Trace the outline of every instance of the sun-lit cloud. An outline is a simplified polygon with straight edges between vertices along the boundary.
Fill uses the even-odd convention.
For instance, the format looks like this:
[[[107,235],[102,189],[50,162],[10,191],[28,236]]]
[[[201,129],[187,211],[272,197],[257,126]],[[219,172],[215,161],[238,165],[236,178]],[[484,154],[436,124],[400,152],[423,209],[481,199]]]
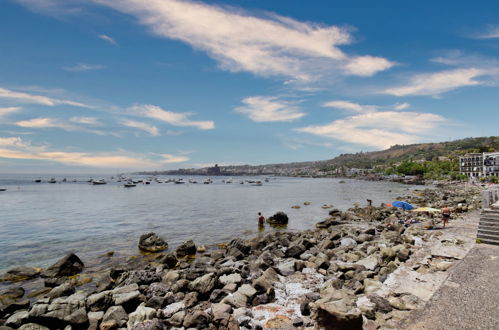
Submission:
[[[321,105],[324,107],[329,107],[344,110],[362,113],[363,112],[367,112],[376,111],[378,107],[377,106],[369,105],[363,105],[356,103],[348,101],[340,100],[335,100],[337,101],[332,101],[326,102]]]
[[[73,166],[83,166],[97,168],[126,169],[157,168],[169,163],[177,163],[187,161],[188,157],[166,154],[156,155],[155,159],[150,158],[124,151],[110,152],[80,152],[53,150],[46,145],[34,145],[30,142],[26,141],[19,137],[0,137],[0,158],[34,160],[53,162]]]
[[[213,121],[194,121],[188,118],[193,115],[190,113],[181,113],[169,111],[165,110],[158,106],[145,104],[143,105],[135,105],[130,108],[132,114],[162,121],[170,124],[176,126],[195,127],[199,129],[204,130],[214,129],[215,125]]]
[[[236,8],[218,6],[195,1],[165,0],[151,0],[147,1],[127,0],[118,1],[110,0],[94,0],[94,2],[136,17],[139,23],[148,27],[155,35],[184,42],[196,49],[204,51],[219,63],[221,68],[231,71],[245,71],[261,76],[278,76],[304,82],[316,80],[331,75],[349,75],[370,76],[391,67],[395,64],[384,58],[369,55],[361,56],[349,56],[338,47],[354,42],[348,28],[299,21],[272,13],[261,13],[257,15]]]
[[[152,136],[160,136],[160,133],[158,128],[152,125],[150,125],[146,123],[136,121],[128,120],[123,120],[122,119],[121,124],[125,126],[142,130],[148,133]]]
[[[109,36],[104,34],[100,34],[99,36],[98,34],[98,38],[99,38],[113,45],[117,45],[117,43],[114,38],[113,38]]]
[[[76,129],[76,126],[73,126],[56,119],[50,118],[34,118],[34,119],[19,121],[15,123],[17,126],[25,128],[60,128],[65,130],[72,131]]]
[[[409,144],[419,142],[424,138],[424,134],[431,133],[447,120],[443,117],[437,114],[427,113],[388,111],[376,112],[365,113],[337,120],[324,125],[315,125],[299,128],[296,131],[312,134],[318,136],[335,139],[347,142],[381,149],[390,147],[395,144]]]
[[[71,122],[78,124],[90,125],[95,126],[100,125],[100,123],[97,118],[93,117],[72,117],[68,120]]]
[[[254,96],[245,98],[242,101],[245,105],[237,107],[234,110],[239,113],[246,115],[250,119],[256,122],[289,122],[294,121],[306,115],[297,105],[292,102],[281,100],[276,97],[266,96]]]
[[[475,86],[485,84],[477,78],[491,73],[482,69],[474,68],[467,68],[465,69],[455,69],[443,71],[435,73],[423,74],[418,74],[410,78],[408,83],[404,85],[395,87],[391,87],[381,91],[379,93],[397,96],[420,95],[424,95],[435,96],[456,89],[467,86]]]
[[[396,110],[404,110],[410,107],[410,104],[406,102],[402,102],[404,103],[398,103],[394,105],[393,109]]]
[[[0,99],[12,101],[20,103],[37,104],[48,106],[66,105],[78,107],[91,108],[91,106],[82,103],[69,100],[59,99],[46,96],[27,93],[23,92],[19,92],[3,88],[0,88]]]
[[[162,160],[160,160],[161,163],[168,164],[177,163],[186,162],[190,160],[191,159],[185,156],[179,156],[168,154],[161,154]]]
[[[21,110],[21,107],[0,107],[0,119],[3,117],[7,116],[13,113],[17,112]]]
[[[63,67],[63,70],[70,72],[81,72],[97,70],[103,69],[106,67],[102,65],[96,65],[80,63],[73,66],[71,66]]]

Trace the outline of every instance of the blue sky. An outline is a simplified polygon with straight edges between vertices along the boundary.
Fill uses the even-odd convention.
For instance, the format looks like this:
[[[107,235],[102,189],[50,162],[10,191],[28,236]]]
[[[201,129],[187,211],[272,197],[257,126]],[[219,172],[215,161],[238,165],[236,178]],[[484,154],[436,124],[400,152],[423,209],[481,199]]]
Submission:
[[[341,153],[378,150],[397,144],[445,141],[464,137],[499,135],[499,3],[492,1],[473,3],[466,1],[294,1],[68,0],[11,0],[0,3],[0,172],[108,172],[198,167],[215,164],[259,164],[329,159]]]

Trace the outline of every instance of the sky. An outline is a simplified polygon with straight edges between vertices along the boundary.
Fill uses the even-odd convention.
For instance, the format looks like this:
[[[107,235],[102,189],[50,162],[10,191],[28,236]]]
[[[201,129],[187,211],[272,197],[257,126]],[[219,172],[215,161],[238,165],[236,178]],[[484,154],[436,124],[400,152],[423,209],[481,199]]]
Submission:
[[[384,149],[393,145],[445,141],[469,137],[499,135],[499,1],[349,1],[317,0],[305,1],[271,0],[193,1],[179,0],[3,0],[0,4],[0,173],[111,173],[211,166],[216,163],[223,165],[281,163],[330,159],[340,154]]]

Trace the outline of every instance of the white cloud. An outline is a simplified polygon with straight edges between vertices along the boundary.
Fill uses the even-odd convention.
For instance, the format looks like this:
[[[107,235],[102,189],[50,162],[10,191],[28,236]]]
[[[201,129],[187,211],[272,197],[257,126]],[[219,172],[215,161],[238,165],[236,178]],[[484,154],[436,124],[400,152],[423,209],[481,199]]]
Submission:
[[[117,43],[113,38],[109,36],[104,34],[100,34],[99,36],[98,34],[98,38],[99,38],[113,45],[117,45]]]
[[[363,112],[367,112],[376,111],[378,107],[373,105],[363,105],[356,103],[348,101],[340,100],[336,100],[338,101],[331,101],[327,102],[322,105],[324,107],[328,107],[357,112],[361,113]]]
[[[96,65],[79,63],[79,64],[72,66],[67,67],[63,67],[63,70],[71,72],[82,72],[86,71],[99,70],[105,68],[105,66],[101,65]]]
[[[146,123],[129,120],[123,120],[122,119],[121,124],[125,126],[139,129],[144,131],[148,133],[153,136],[159,136],[160,134],[159,130],[156,126],[150,125]]]
[[[371,56],[360,56],[351,59],[345,66],[345,71],[350,74],[354,75],[363,76],[372,76],[378,72],[386,70],[390,68],[396,64],[391,62],[384,58]]]
[[[235,111],[243,114],[255,122],[289,122],[294,121],[306,115],[305,113],[300,111],[299,107],[289,101],[280,100],[276,97],[255,96],[251,97],[247,97],[241,101],[246,105],[235,108]]]
[[[477,34],[473,35],[472,37],[476,39],[499,39],[499,26],[497,26],[489,25],[484,32]]]
[[[163,159],[159,161],[162,163],[168,164],[185,162],[190,160],[190,158],[183,156],[179,156],[168,154],[162,154],[161,156]]]
[[[0,107],[0,118],[6,116],[15,112],[17,112],[22,109],[19,107]]]
[[[398,103],[394,105],[394,110],[404,110],[410,107],[410,104],[406,102],[402,102],[404,103]]]
[[[484,83],[475,79],[479,77],[490,74],[491,73],[482,69],[474,68],[467,68],[465,69],[455,69],[443,71],[435,73],[425,74],[419,74],[411,77],[408,84],[400,87],[391,87],[380,92],[382,93],[396,96],[419,95],[437,95],[462,87],[480,85]]]
[[[213,121],[193,121],[188,118],[193,114],[189,113],[181,113],[173,112],[165,110],[158,106],[145,104],[147,105],[136,105],[130,108],[133,113],[137,115],[146,117],[151,118],[165,122],[175,126],[190,126],[195,127],[199,129],[206,130],[215,128],[215,125]]]
[[[100,124],[97,118],[93,117],[72,117],[68,120],[74,123],[87,125],[91,125],[95,126],[100,125]]]
[[[76,127],[53,118],[34,118],[34,119],[19,121],[15,123],[18,126],[25,128],[61,128],[68,131],[72,131],[76,129]]]
[[[0,88],[0,99],[10,100],[21,103],[38,104],[48,106],[67,105],[74,106],[78,107],[91,108],[91,106],[78,102],[73,101],[54,98],[46,96],[38,95],[22,92],[18,92],[3,88]]]
[[[97,168],[124,169],[153,168],[158,168],[165,164],[183,162],[189,159],[185,157],[167,154],[157,155],[158,160],[151,159],[132,153],[124,151],[99,153],[100,152],[71,152],[52,150],[47,145],[38,146],[34,145],[30,142],[26,141],[19,137],[0,137],[0,158],[15,159],[24,159],[46,161],[54,162],[72,166],[84,166]]]
[[[352,38],[348,29],[335,26],[328,26],[312,23],[306,23],[273,14],[268,14],[259,17],[237,9],[206,4],[200,2],[173,0],[151,0],[147,1],[129,0],[93,0],[95,2],[136,17],[141,24],[148,26],[153,33],[164,38],[179,40],[206,52],[219,63],[222,68],[232,71],[244,71],[263,76],[274,76],[285,77],[304,82],[316,80],[321,76],[329,76],[335,73],[365,76],[369,76],[389,68],[394,64],[383,58],[368,55],[349,58],[338,46],[352,43]]]
[[[337,120],[325,125],[309,126],[296,129],[298,131],[328,138],[338,139],[343,141],[382,149],[387,148],[395,144],[407,144],[419,142],[425,137],[420,134],[430,133],[442,124],[446,119],[439,115],[428,113],[406,112],[387,111],[383,112],[374,112],[357,115]]]

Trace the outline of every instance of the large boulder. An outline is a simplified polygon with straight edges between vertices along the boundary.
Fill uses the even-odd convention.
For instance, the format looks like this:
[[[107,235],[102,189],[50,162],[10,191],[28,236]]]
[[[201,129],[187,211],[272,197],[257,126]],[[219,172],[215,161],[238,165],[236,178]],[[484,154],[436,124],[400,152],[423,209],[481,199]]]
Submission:
[[[277,212],[277,213],[266,219],[267,223],[272,224],[288,224],[288,222],[289,220],[287,215],[283,212]]]
[[[140,237],[138,246],[140,250],[148,252],[158,252],[164,250],[168,248],[168,243],[166,242],[162,239],[156,234],[152,232],[141,235]]]
[[[84,267],[84,264],[78,256],[72,253],[66,256],[58,261],[54,264],[42,272],[42,276],[47,277],[54,277],[71,276],[76,274],[82,271]]]
[[[189,283],[189,289],[193,291],[199,292],[201,294],[207,294],[212,291],[215,286],[217,280],[216,276],[212,273],[209,273],[195,279],[193,282]]]
[[[176,253],[177,257],[183,257],[189,255],[195,255],[197,251],[196,246],[192,240],[186,240],[188,241],[184,241],[178,248],[177,246]]]

